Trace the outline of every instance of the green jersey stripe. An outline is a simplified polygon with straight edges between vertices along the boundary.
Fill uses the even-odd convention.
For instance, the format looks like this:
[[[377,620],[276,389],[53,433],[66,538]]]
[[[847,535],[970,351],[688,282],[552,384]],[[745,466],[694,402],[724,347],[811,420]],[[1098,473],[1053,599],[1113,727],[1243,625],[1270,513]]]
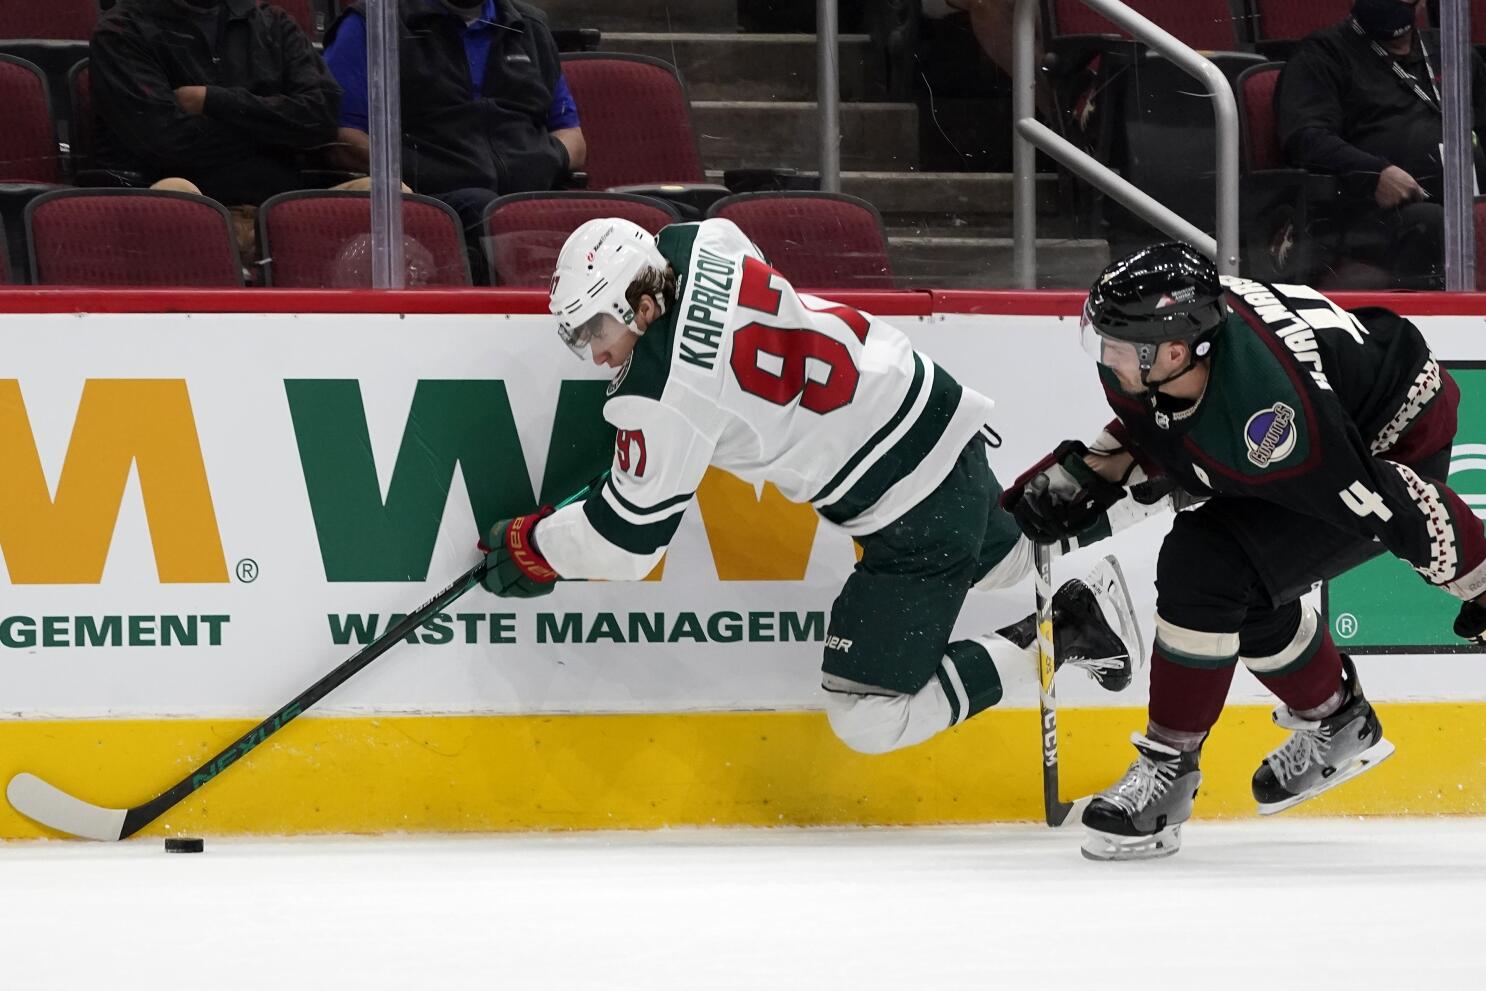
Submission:
[[[625,498],[618,490],[611,477],[606,483],[606,489],[618,503],[621,508],[638,517],[657,516],[665,515],[676,507],[683,505],[690,501],[694,496],[693,492],[681,494],[668,498],[650,507],[642,507]]]
[[[584,512],[590,523],[600,536],[621,549],[636,555],[649,555],[665,547],[675,534],[683,514],[678,513],[653,523],[637,524],[621,517],[601,494],[596,494],[584,502]]]
[[[819,508],[820,501],[829,498],[833,500],[839,495],[836,491],[864,460],[878,449],[896,429],[914,407],[922,390],[926,372],[922,358],[914,351],[914,375],[903,401],[888,421],[863,444],[830,480],[810,501]]]
[[[927,458],[950,425],[960,405],[963,389],[952,377],[936,366],[928,398],[917,418],[908,429],[847,491],[829,505],[817,507],[822,516],[834,523],[843,524],[865,512],[878,502],[894,484],[905,477]]]

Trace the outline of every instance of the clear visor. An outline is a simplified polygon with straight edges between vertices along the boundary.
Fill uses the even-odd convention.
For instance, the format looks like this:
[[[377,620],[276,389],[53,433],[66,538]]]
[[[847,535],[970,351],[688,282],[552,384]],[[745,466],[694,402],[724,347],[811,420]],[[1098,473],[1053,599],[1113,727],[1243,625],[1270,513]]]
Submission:
[[[589,360],[595,348],[602,350],[619,339],[619,335],[628,331],[627,327],[615,317],[607,313],[599,313],[580,324],[574,325],[559,320],[558,332],[561,339],[580,359]]]
[[[1141,382],[1141,368],[1137,347],[1129,342],[1117,340],[1101,334],[1097,327],[1084,315],[1080,322],[1080,340],[1083,348],[1096,362],[1109,368],[1122,379],[1131,382]]]

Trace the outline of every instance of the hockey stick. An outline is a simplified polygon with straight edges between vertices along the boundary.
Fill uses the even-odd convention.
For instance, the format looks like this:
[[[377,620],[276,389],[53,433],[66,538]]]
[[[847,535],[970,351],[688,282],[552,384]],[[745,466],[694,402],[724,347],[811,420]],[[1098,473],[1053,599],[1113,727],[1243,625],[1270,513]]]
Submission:
[[[1048,826],[1055,827],[1078,824],[1090,797],[1079,798],[1073,802],[1063,802],[1060,795],[1055,687],[1054,680],[1056,669],[1053,635],[1051,564],[1051,547],[1034,542],[1034,582],[1036,606],[1040,693],[1039,698],[1045,819]]]
[[[24,816],[51,829],[79,837],[103,841],[117,841],[133,835],[195,792],[366,666],[481,581],[488,567],[483,560],[403,619],[169,789],[142,804],[126,809],[101,807],[76,798],[30,773],[18,773],[9,783],[5,793],[11,805]]]

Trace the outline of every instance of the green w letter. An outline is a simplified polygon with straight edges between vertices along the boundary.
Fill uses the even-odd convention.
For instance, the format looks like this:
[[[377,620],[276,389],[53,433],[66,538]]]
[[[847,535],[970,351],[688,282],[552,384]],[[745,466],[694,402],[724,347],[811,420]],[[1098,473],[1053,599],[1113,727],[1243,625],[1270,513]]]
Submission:
[[[462,472],[474,520],[470,546],[497,520],[537,506],[503,382],[483,380],[431,380],[418,382],[385,502],[381,494],[359,383],[354,380],[307,379],[284,382],[326,577],[329,581],[423,581],[427,573],[456,467]],[[577,489],[608,465],[614,435],[601,418],[605,382],[563,382],[542,487],[542,502],[558,500]]]

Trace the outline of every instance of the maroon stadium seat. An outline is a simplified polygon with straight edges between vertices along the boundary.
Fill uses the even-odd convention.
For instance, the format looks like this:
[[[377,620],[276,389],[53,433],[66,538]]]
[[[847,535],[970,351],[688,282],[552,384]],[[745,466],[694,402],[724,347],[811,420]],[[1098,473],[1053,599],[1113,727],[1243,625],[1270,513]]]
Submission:
[[[635,195],[607,193],[564,192],[512,194],[495,200],[486,210],[484,224],[486,257],[489,263],[491,284],[527,288],[545,288],[550,284],[560,249],[571,232],[590,219],[616,216],[633,222],[653,233],[681,218],[666,202]]]
[[[692,127],[687,97],[673,65],[647,56],[598,53],[573,53],[562,57],[562,67],[577,105],[588,151],[586,166],[590,188],[598,190],[621,186],[671,182],[705,182],[705,178]]]
[[[1486,290],[1486,197],[1477,197],[1473,204],[1474,237],[1475,253],[1475,286],[1477,291]]]
[[[1285,168],[1285,164],[1277,130],[1277,119],[1274,103],[1274,95],[1282,66],[1277,63],[1270,63],[1249,69],[1240,76],[1236,92],[1240,121],[1244,169],[1248,171]]]
[[[864,200],[841,194],[790,191],[741,194],[725,198],[712,206],[707,216],[732,220],[758,246],[773,267],[798,288],[866,290],[895,288],[881,218],[876,209]]]
[[[1228,0],[1125,0],[1129,6],[1188,45],[1199,50],[1232,51],[1238,46],[1238,38]],[[1078,0],[1053,0],[1051,36],[1082,35],[1126,35],[1117,26]]]
[[[1240,209],[1244,273],[1261,280],[1306,283],[1329,289],[1385,288],[1390,282],[1387,273],[1369,264],[1348,259],[1312,236],[1311,232],[1335,227],[1338,202],[1335,178],[1291,167],[1285,160],[1278,133],[1274,97],[1283,63],[1273,62],[1252,67],[1240,75],[1235,88],[1240,121]]]
[[[1302,39],[1313,32],[1339,23],[1348,17],[1353,5],[1352,0],[1252,0],[1255,47],[1269,58],[1283,60],[1289,57]],[[1486,31],[1480,19],[1486,16],[1486,0],[1472,0],[1472,27],[1473,41],[1479,44],[1486,36]],[[1428,27],[1427,4],[1420,2],[1417,8],[1417,23],[1420,28]]]
[[[130,189],[64,189],[43,194],[26,205],[25,220],[33,277],[36,284],[106,286],[241,287],[242,269],[228,212],[215,201],[191,194]]]
[[[1293,0],[1254,0],[1254,34],[1258,41],[1281,40],[1297,41],[1315,31],[1338,23],[1348,16],[1353,5],[1353,0],[1308,0],[1299,4]]]
[[[54,121],[51,114],[47,84],[40,70],[30,62],[7,55],[0,55],[0,182],[26,182],[57,183],[60,178],[60,166]]]
[[[5,0],[0,6],[0,39],[66,39],[87,41],[90,37],[99,15],[97,0]]]
[[[70,149],[74,170],[91,167],[93,151],[93,139],[95,127],[91,94],[89,60],[83,60],[75,65],[69,73],[68,79],[72,127]]]
[[[282,288],[370,288],[372,272],[370,194],[365,192],[304,190],[280,194],[265,201],[258,213],[260,251],[264,260],[266,285]],[[470,286],[469,262],[459,218],[450,207],[430,197],[404,193],[404,247],[407,287],[434,286]]]

